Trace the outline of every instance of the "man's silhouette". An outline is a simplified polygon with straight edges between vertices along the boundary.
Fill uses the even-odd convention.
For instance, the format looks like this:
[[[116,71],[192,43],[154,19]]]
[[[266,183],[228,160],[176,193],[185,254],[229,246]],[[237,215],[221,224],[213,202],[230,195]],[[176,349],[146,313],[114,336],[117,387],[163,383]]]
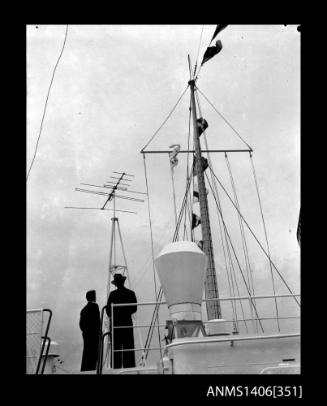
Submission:
[[[113,352],[112,365],[113,368],[128,368],[135,367],[135,362],[134,343],[132,314],[138,310],[136,304],[131,306],[113,307],[113,319],[112,348],[115,352]],[[112,283],[118,288],[111,292],[108,299],[106,311],[110,321],[110,327],[112,322],[111,308],[111,304],[132,303],[137,303],[135,293],[131,290],[124,287],[124,283],[127,278],[121,274],[115,274]],[[125,328],[116,328],[120,326],[132,326]],[[120,351],[128,349],[132,351]]]
[[[86,298],[88,302],[86,306],[82,310],[80,314],[80,320],[79,325],[82,332],[84,344],[81,368],[81,371],[87,371],[96,369],[97,358],[99,338],[100,326],[100,314],[98,305],[96,302],[96,294],[95,290],[86,292]]]

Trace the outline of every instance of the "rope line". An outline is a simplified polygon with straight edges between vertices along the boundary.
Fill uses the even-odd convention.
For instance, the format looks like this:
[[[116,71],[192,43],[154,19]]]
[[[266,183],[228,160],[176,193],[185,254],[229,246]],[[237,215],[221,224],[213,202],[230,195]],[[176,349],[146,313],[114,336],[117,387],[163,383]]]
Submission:
[[[289,291],[293,296],[292,296],[299,306],[301,308],[300,304],[285,280],[270,257],[267,253],[247,222],[246,221],[241,213],[239,213],[247,227],[257,242],[260,247],[271,263],[271,264]],[[237,211],[237,208],[225,188],[219,180],[215,174],[214,175],[215,177],[224,191],[231,202]]]
[[[146,165],[145,154],[143,153],[144,170],[145,174],[146,187],[147,191],[148,211],[149,222],[150,226],[151,246],[152,264],[154,281],[155,295],[156,299],[158,297],[157,292],[157,287],[155,271],[154,264],[154,255],[153,238],[152,223],[150,209],[150,201],[149,190],[147,174]],[[156,320],[157,324],[158,332],[158,336],[160,352],[161,358],[162,356],[161,343],[161,339],[159,325],[159,321],[158,316],[157,314],[154,323]]]
[[[250,263],[248,249],[245,236],[243,223],[241,218],[239,214],[238,213],[238,218],[240,229],[242,241],[243,252],[245,261],[245,265],[248,283],[251,291],[252,288],[252,295],[254,295],[254,285],[252,275],[252,269]],[[238,212],[240,212],[240,206],[236,190],[236,187],[233,176],[230,163],[228,157],[227,153],[225,153],[225,157],[230,178],[234,196],[235,203],[238,209]],[[252,319],[253,321],[253,317],[252,308],[250,308]],[[257,325],[255,324],[255,325],[257,329]]]
[[[227,230],[227,228],[224,220],[222,219],[224,227],[226,230],[228,238],[234,254],[236,260],[241,274],[243,279],[244,284],[249,295],[250,299],[250,301],[254,310],[259,321],[260,326],[262,330],[263,333],[264,331],[263,327],[262,325],[255,305],[252,298],[251,297],[251,292],[245,278],[241,267],[236,254],[233,244],[232,244],[230,236]],[[211,189],[212,187],[210,181],[207,174],[205,173],[206,176],[209,184],[210,186]]]
[[[171,179],[172,185],[173,199],[174,207],[175,225],[176,227],[177,223],[177,218],[176,201],[175,185],[174,180],[174,168],[170,165]],[[168,161],[170,162],[170,160]]]
[[[199,70],[197,74],[197,76],[195,80],[199,79],[198,78],[203,65],[201,63]],[[211,39],[207,46],[207,48],[211,45],[212,41],[212,39]]]
[[[197,55],[195,64],[194,69],[193,77],[195,77],[196,73],[198,60],[200,49],[201,44],[202,40],[203,31],[204,29],[204,24],[202,27],[199,43]]]
[[[149,351],[149,347],[152,339],[154,328],[154,324],[157,317],[160,305],[159,303],[160,303],[162,299],[163,293],[162,287],[160,287],[160,289],[156,299],[156,303],[154,311],[152,315],[152,319],[150,324],[150,328],[149,328],[145,345],[146,350],[144,350],[144,357],[146,361]],[[173,241],[176,241],[176,236],[178,232],[182,218],[183,211],[191,177],[190,175],[187,186],[187,189],[183,199],[182,207],[180,211],[178,220],[177,225],[174,232]],[[191,170],[191,174],[192,176],[193,170],[193,164]],[[145,155],[144,153],[143,156]]]
[[[189,111],[188,130],[188,136],[187,151],[188,149],[187,156],[187,162],[186,181],[186,185],[187,183],[189,171],[190,146],[191,128],[191,117],[192,109],[191,104],[192,106],[191,99],[191,94],[190,97]],[[194,232],[192,228],[192,222],[193,202],[193,193],[191,194],[190,192],[189,197],[189,219],[190,227],[191,241],[195,241]],[[192,191],[194,191],[194,176],[192,179]],[[193,168],[194,157],[194,153],[192,153],[192,166]],[[194,149],[194,144],[193,146],[193,151]]]
[[[68,26],[67,24],[63,45],[61,49],[60,54],[58,58],[53,71],[52,76],[48,90],[45,103],[42,117],[39,132],[37,141],[34,153],[28,172],[26,180],[27,183],[29,176],[29,175],[33,166],[38,148],[39,143],[43,127],[43,124],[47,108],[48,101],[50,93],[56,70],[58,66],[60,60],[63,53],[66,42],[68,30]]]
[[[193,174],[194,162],[191,168],[187,183],[186,188],[185,194],[184,195],[178,220],[176,229],[173,237],[173,241],[176,241],[178,234],[178,230],[180,226],[182,220],[183,214],[184,209],[187,202],[187,198],[189,191],[190,186],[192,178],[193,178]]]
[[[191,110],[192,112],[191,105],[191,101],[190,99],[189,109],[188,130],[187,152],[187,156],[186,177],[186,185],[187,185],[189,177],[189,164],[190,150],[189,145],[190,147],[191,124]],[[193,197],[191,191],[189,194],[189,201],[186,210],[188,211],[190,228],[190,234],[191,241],[194,241],[194,233],[192,229],[192,222],[193,202]],[[186,229],[186,211],[185,213],[185,217],[184,230]],[[194,177],[193,179],[192,186],[192,190],[194,190]]]
[[[264,231],[267,248],[267,251],[270,258],[270,250],[267,233],[265,221],[264,217],[263,212],[262,204],[260,195],[259,190],[256,173],[255,170],[252,155],[250,151],[250,160],[256,188],[259,204],[261,216],[263,224]],[[274,298],[275,300],[276,319],[277,321],[278,331],[280,332],[279,318],[277,300],[275,296]],[[275,290],[275,284],[273,272],[271,262],[269,261],[273,289],[274,297],[275,295],[276,295]]]
[[[219,227],[222,244],[224,256],[226,270],[228,283],[229,283],[229,279],[227,262],[225,252],[224,245],[224,241],[222,231],[220,215],[218,208],[218,206],[221,211],[221,217],[222,215],[222,208],[220,203],[219,194],[215,179],[211,172],[211,176],[212,184],[215,190],[212,190],[213,195],[216,194],[217,201],[218,205],[217,210]],[[202,112],[199,98],[197,92],[195,92],[196,100],[200,117],[202,117]],[[236,305],[233,300],[232,302],[233,316],[235,320],[237,319]],[[207,141],[206,130],[204,130],[203,135],[206,149],[209,150],[208,142]],[[212,168],[213,166],[210,153],[208,151],[207,155],[208,159],[208,165]],[[225,241],[228,246],[228,242],[226,232],[224,229],[225,233]],[[230,255],[230,250],[228,250],[230,264],[232,261]],[[230,268],[230,272],[235,272],[234,268]],[[233,292],[235,297],[234,286],[232,282]],[[243,313],[242,301],[240,301],[241,308]],[[231,280],[233,283],[232,274],[231,276]],[[238,326],[238,322],[236,321],[236,325]],[[247,331],[247,326],[245,322],[246,329]],[[233,278],[236,278],[235,274]],[[229,290],[231,287],[229,284]]]
[[[142,148],[141,153],[145,150],[152,141],[157,134],[168,120],[176,108],[182,98],[187,90],[189,86],[188,84],[187,86],[170,112],[166,118],[160,126],[155,132],[145,146]]]
[[[252,149],[241,136],[237,131],[222,114],[223,113],[220,113],[209,99],[205,96],[201,90],[197,87],[197,89],[200,93],[207,101],[213,108],[216,112],[224,121],[234,132],[242,141],[251,151]]]

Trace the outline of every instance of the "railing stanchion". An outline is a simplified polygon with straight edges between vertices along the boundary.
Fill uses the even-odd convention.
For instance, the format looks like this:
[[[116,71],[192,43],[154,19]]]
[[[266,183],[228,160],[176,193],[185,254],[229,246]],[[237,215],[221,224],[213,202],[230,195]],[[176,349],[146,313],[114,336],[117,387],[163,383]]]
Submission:
[[[49,316],[46,328],[45,334],[43,340],[40,354],[37,366],[36,373],[37,375],[38,373],[41,365],[41,361],[45,346],[46,339],[48,336],[48,335],[50,324],[52,317],[52,310],[50,309],[42,309],[42,312],[49,312]],[[44,362],[45,364],[47,356],[45,357]],[[44,368],[41,369],[44,370]],[[42,335],[42,332],[41,333]]]
[[[111,358],[112,368],[114,368],[114,358],[115,360],[114,354],[115,356],[114,350],[115,352],[114,345],[114,310],[113,312],[114,307],[114,303],[111,303]]]

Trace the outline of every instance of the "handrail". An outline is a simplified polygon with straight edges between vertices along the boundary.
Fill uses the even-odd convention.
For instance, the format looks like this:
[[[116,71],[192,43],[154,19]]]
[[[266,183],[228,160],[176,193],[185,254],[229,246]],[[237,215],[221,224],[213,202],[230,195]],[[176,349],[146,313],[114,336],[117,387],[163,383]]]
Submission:
[[[258,299],[277,298],[298,297],[302,296],[300,295],[302,294],[283,294],[279,295],[255,295],[239,296],[223,297],[206,299],[202,299],[201,302],[214,301],[218,301],[239,300]],[[134,303],[132,304],[138,306],[141,305],[150,305],[163,304],[167,304],[167,302],[165,301],[154,301],[152,302],[144,302]],[[115,307],[119,307],[130,306],[131,304],[129,303],[122,303],[120,304],[111,304]]]
[[[46,336],[42,336],[41,338],[45,341],[48,341],[48,345],[46,350],[46,354],[44,356],[43,355],[42,353],[43,358],[44,357],[43,362],[41,373],[41,376],[44,372],[44,371],[48,355],[51,344],[51,338]]]
[[[300,337],[302,335],[299,333],[291,333],[289,334],[273,334],[267,335],[247,336],[241,337],[233,336],[229,336],[229,338],[226,337],[222,338],[210,338],[191,340],[185,340],[168,344],[167,347],[168,348],[175,346],[178,346],[186,344],[196,344],[207,343],[222,342],[247,341],[267,339],[282,338]]]
[[[203,299],[201,302],[211,301],[215,300],[224,301],[258,299],[288,298],[293,297],[300,297],[300,294],[281,294],[279,295],[259,295],[237,296]],[[101,313],[101,325],[99,337],[98,362],[97,365],[97,374],[102,374],[103,366],[103,346],[105,337],[110,334],[110,330],[102,334],[104,312],[107,306],[103,306]],[[292,334],[284,335],[278,334],[280,335],[265,335],[249,337],[237,337],[233,336],[228,338],[218,338],[220,339],[212,338],[207,338],[205,342],[227,341],[238,341],[256,339],[277,338],[299,336],[301,334]],[[143,302],[133,303],[133,305],[142,306],[168,304],[164,301],[154,301],[152,302]],[[118,350],[121,351],[129,351],[154,350],[160,348],[149,348],[136,348],[124,350]],[[130,306],[130,303],[122,303],[118,304],[112,303],[111,307],[123,307]],[[299,316],[289,316],[287,317],[279,317],[279,319],[299,319]],[[131,326],[112,326],[112,328],[117,329],[131,328]],[[142,325],[134,325],[132,329],[137,328],[148,327],[149,325]],[[195,341],[184,341],[187,343],[191,343],[204,342],[204,341],[199,340]],[[276,317],[263,317],[262,320],[272,320]],[[170,344],[166,347],[173,345],[180,345],[184,343],[183,341],[178,343]],[[253,319],[238,320],[241,321],[247,321]],[[227,322],[233,322],[233,320],[224,320]],[[113,353],[115,350],[111,349]]]
[[[47,309],[42,309],[42,312],[49,312],[49,316],[48,320],[44,337],[48,337],[48,335],[50,324],[52,317],[52,311],[53,310],[45,308]],[[37,366],[35,375],[36,374],[38,374],[40,368],[42,356],[44,350],[46,339],[43,339],[43,341],[41,349]]]
[[[107,307],[107,305],[106,305],[102,307],[101,312],[100,324],[99,337],[98,349],[97,362],[96,372],[97,374],[101,374],[103,365],[102,366],[103,352],[103,343],[104,337],[108,332],[103,334],[102,331],[103,326],[104,312]]]
[[[101,340],[99,344],[99,353],[97,365],[96,374],[100,375],[102,374],[103,366],[103,346],[104,338],[111,333],[109,332],[111,331],[104,332],[106,333],[101,334]]]

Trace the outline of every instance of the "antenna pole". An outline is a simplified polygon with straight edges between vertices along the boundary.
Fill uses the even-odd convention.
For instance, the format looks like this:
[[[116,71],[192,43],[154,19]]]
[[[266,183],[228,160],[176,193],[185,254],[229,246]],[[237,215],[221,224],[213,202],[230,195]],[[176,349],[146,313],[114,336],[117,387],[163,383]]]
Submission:
[[[201,218],[201,223],[203,246],[203,250],[206,255],[208,260],[205,283],[205,298],[207,299],[218,298],[218,285],[216,275],[211,232],[207,197],[205,183],[201,157],[201,148],[197,123],[197,114],[194,94],[195,88],[195,83],[194,79],[189,81],[191,92],[191,101],[193,124],[194,136],[195,166],[197,175],[199,195],[199,199]],[[221,318],[221,310],[219,301],[210,301],[206,303],[208,320]]]
[[[193,78],[192,75],[192,71],[191,64],[190,55],[188,55],[188,60],[189,68],[190,78],[190,82]]]

